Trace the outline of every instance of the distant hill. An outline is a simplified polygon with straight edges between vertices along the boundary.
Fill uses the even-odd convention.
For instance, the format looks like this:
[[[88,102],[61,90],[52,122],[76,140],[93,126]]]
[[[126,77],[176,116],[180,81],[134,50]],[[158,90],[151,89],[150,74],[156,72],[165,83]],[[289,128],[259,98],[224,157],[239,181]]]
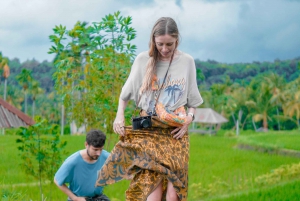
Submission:
[[[54,86],[54,82],[52,79],[52,75],[55,71],[55,69],[52,62],[44,61],[40,63],[34,59],[25,61],[26,62],[20,63],[19,59],[15,58],[15,59],[9,61],[8,66],[9,64],[10,70],[10,75],[8,79],[8,85],[10,86],[14,86],[20,88],[21,88],[18,83],[16,76],[21,72],[23,68],[25,68],[32,71],[32,75],[34,79],[38,81],[40,83],[40,87],[44,89],[46,93],[53,91]],[[1,77],[1,81],[3,81],[3,77]]]
[[[249,83],[254,77],[263,75],[268,74],[272,72],[284,77],[287,82],[289,82],[295,79],[300,76],[300,57],[294,59],[290,60],[282,60],[277,59],[273,62],[261,62],[255,61],[251,63],[236,63],[230,64],[222,63],[212,60],[205,61],[201,61],[197,59],[195,61],[197,69],[202,72],[204,79],[198,79],[198,84],[205,84],[208,86],[215,83],[224,83],[228,76],[232,82],[244,83],[245,84]]]
[[[246,84],[250,83],[250,82],[254,77],[263,75],[268,74],[272,72],[284,77],[287,82],[289,82],[300,76],[300,57],[294,59],[290,60],[281,60],[283,61],[277,59],[273,62],[261,62],[255,61],[251,63],[235,63],[231,64],[221,63],[213,60],[203,61],[196,59],[195,62],[198,73],[198,84],[205,84],[207,87],[215,83],[224,83],[228,76],[232,82],[236,82]],[[55,71],[55,67],[54,67],[52,62],[44,61],[41,63],[34,59],[30,60],[20,63],[19,59],[16,58],[9,61],[9,65],[11,74],[8,80],[8,85],[13,86],[20,88],[16,79],[16,75],[17,75],[21,72],[22,68],[25,68],[32,71],[32,76],[40,82],[42,88],[45,89],[46,93],[53,91],[54,87],[54,82],[52,79],[52,75]],[[3,77],[1,75],[1,82],[3,81]]]

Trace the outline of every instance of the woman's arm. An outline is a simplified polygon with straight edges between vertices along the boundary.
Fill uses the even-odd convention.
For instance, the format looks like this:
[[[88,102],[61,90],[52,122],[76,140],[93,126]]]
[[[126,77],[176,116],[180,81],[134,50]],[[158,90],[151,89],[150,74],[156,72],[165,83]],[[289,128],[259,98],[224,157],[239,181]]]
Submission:
[[[125,101],[120,98],[119,99],[118,110],[113,125],[114,132],[122,136],[124,136],[125,132],[124,125],[125,127],[125,114],[124,116],[125,109],[127,105],[128,101]]]

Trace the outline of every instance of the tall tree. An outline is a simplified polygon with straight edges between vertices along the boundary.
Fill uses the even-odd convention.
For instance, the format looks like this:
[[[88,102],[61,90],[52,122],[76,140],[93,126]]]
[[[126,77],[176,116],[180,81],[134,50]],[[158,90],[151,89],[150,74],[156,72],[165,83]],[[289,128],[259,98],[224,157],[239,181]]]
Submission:
[[[101,22],[95,22],[90,25],[85,22],[77,22],[72,30],[67,30],[61,25],[54,28],[54,35],[50,35],[50,39],[54,44],[50,49],[49,53],[53,53],[57,54],[55,61],[56,71],[53,76],[56,83],[56,89],[63,98],[67,111],[79,125],[84,124],[90,127],[101,127],[108,132],[112,132],[112,124],[117,108],[118,96],[130,70],[131,60],[133,58],[136,47],[129,42],[135,38],[135,30],[130,25],[132,21],[131,17],[124,17],[120,15],[120,11],[115,13],[107,15],[103,18]]]
[[[271,103],[272,93],[270,86],[265,82],[262,81],[262,79],[256,79],[252,81],[250,86],[249,86],[252,91],[250,95],[250,100],[246,102],[246,104],[249,108],[250,112],[252,109],[252,117],[255,122],[262,121],[263,123],[263,130],[266,131],[268,130],[268,121],[272,119],[270,118],[269,114],[270,110],[273,106]]]
[[[10,69],[8,65],[6,63],[3,68],[3,76],[5,80],[4,81],[4,100],[6,100],[7,94],[7,80],[10,74]]]
[[[282,108],[282,105],[285,101],[285,97],[283,93],[284,85],[285,87],[285,82],[284,78],[275,73],[271,73],[271,74],[265,77],[265,79],[271,89],[272,93],[271,104],[272,104],[276,107],[277,117],[279,117],[279,108]],[[280,125],[279,118],[277,118],[278,130],[280,130]]]
[[[296,117],[296,121],[295,121],[299,129],[300,129],[300,87],[300,77],[294,81],[290,83],[286,86],[286,90],[284,94],[285,98],[285,102],[283,105],[284,114],[289,117],[291,118]]]
[[[22,69],[21,73],[16,77],[20,85],[22,86],[24,94],[24,102],[25,100],[24,107],[24,113],[27,114],[27,95],[28,89],[30,86],[30,85],[32,78],[32,73],[31,71],[26,69]]]
[[[43,93],[44,91],[40,86],[39,82],[33,79],[31,81],[30,93],[32,97],[32,118],[34,118],[35,114],[35,108],[36,98],[38,95]]]

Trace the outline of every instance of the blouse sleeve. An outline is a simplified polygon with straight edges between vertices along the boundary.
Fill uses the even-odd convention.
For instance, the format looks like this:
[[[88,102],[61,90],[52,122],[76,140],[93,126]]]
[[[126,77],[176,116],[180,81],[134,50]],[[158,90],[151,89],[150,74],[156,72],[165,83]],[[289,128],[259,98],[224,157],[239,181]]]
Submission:
[[[127,80],[122,88],[120,96],[121,99],[125,101],[131,100],[135,100],[135,102],[138,98],[138,92],[142,84],[142,82],[145,72],[147,59],[147,55],[145,51],[137,56],[131,68],[131,71]]]
[[[203,100],[199,91],[197,83],[196,70],[196,68],[195,63],[193,58],[191,58],[190,61],[189,77],[188,83],[189,82],[187,98],[187,107],[191,107],[195,108],[202,104],[203,102]]]

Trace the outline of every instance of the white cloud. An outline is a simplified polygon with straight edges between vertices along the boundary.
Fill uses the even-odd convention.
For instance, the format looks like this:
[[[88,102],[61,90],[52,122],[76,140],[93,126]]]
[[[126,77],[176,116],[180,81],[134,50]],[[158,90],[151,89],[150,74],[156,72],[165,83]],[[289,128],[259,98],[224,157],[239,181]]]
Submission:
[[[182,37],[181,49],[194,57],[203,60],[212,59],[223,62],[249,62],[257,60],[291,59],[300,55],[300,40],[298,36],[300,32],[300,1],[277,0],[271,1],[266,0],[254,1],[250,0],[240,1],[230,0],[224,1],[188,0],[184,1],[178,0],[142,0],[138,1],[132,0],[112,0],[108,1],[102,0],[90,0],[86,1],[78,0],[12,0],[8,1],[2,0],[0,10],[0,51],[10,58],[18,57],[23,61],[27,59],[35,58],[41,61],[45,59],[51,60],[54,55],[48,55],[47,51],[51,45],[48,36],[53,33],[54,25],[64,24],[69,30],[78,21],[85,21],[89,22],[98,21],[105,15],[120,10],[123,16],[132,16],[133,20],[132,26],[137,30],[137,37],[135,41],[138,47],[138,52],[147,50],[149,38],[152,26],[159,17],[169,16],[175,19],[179,27]]]

